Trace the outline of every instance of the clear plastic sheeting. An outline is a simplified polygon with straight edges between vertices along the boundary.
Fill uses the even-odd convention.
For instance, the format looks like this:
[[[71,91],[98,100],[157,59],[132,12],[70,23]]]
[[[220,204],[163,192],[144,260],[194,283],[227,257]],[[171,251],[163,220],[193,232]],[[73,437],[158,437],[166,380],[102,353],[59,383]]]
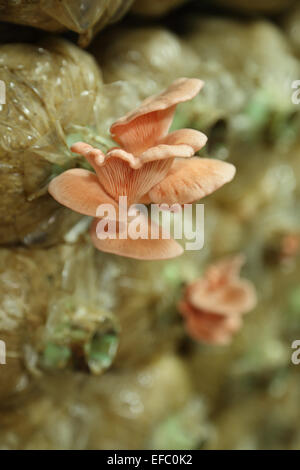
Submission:
[[[92,37],[94,32],[97,32],[109,23],[116,21],[123,16],[130,7],[133,0],[33,0],[22,0],[18,1],[8,0],[0,0],[0,20],[27,25],[54,32],[58,32],[67,29],[80,34],[80,45],[87,46]]]
[[[0,107],[0,191],[1,195],[0,216],[0,243],[21,241],[28,243],[51,241],[50,232],[59,237],[70,221],[77,217],[69,211],[61,210],[58,205],[47,193],[47,185],[52,177],[70,166],[76,166],[75,156],[68,150],[72,139],[78,140],[85,138],[82,134],[96,129],[95,103],[102,86],[101,73],[93,58],[88,54],[69,42],[52,38],[36,45],[19,44],[0,45],[0,79],[6,84],[6,104]],[[69,217],[60,217],[64,211]]]
[[[1,338],[6,344],[10,367],[2,369],[0,379],[0,399],[16,394],[29,387],[33,380],[60,370],[78,372],[94,375],[99,375],[111,366],[117,351],[118,345],[119,323],[111,312],[107,297],[115,295],[112,289],[104,288],[95,258],[95,251],[92,246],[82,241],[71,245],[64,244],[48,249],[0,249],[0,276],[1,282],[0,321]],[[109,266],[106,275],[110,274]]]

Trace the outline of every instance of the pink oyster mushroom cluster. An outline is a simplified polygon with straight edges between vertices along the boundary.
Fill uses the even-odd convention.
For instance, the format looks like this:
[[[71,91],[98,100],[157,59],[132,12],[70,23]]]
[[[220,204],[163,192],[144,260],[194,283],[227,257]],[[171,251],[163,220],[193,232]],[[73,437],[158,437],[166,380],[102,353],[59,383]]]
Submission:
[[[178,304],[178,308],[185,320],[187,330],[191,337],[206,343],[215,344],[228,344],[231,340],[233,335],[241,328],[243,315],[253,309],[257,303],[256,291],[252,283],[246,279],[240,278],[240,270],[246,259],[240,254],[227,258],[223,259],[209,266],[203,277],[194,281],[187,286],[185,290],[184,297]]]
[[[129,205],[140,203],[152,203],[169,205],[191,203],[213,192],[233,178],[235,173],[235,167],[231,164],[214,159],[194,157],[195,153],[205,145],[207,138],[203,133],[192,129],[181,129],[168,134],[177,104],[190,100],[197,95],[203,85],[202,80],[182,78],[175,81],[164,91],[143,101],[139,107],[116,121],[111,127],[110,131],[113,139],[119,146],[111,149],[105,154],[100,150],[82,142],[72,145],[71,150],[84,156],[93,168],[96,173],[83,169],[73,169],[66,171],[52,180],[49,186],[49,192],[59,203],[75,211],[95,218],[91,226],[91,238],[96,248],[102,251],[139,259],[162,259],[171,258],[182,254],[183,248],[173,239],[163,239],[160,232],[158,239],[144,238],[134,239],[121,237],[101,239],[97,237],[96,229],[98,221],[97,208],[102,204],[112,204],[118,214],[118,196],[127,196]],[[147,219],[145,226],[150,230],[153,222]]]

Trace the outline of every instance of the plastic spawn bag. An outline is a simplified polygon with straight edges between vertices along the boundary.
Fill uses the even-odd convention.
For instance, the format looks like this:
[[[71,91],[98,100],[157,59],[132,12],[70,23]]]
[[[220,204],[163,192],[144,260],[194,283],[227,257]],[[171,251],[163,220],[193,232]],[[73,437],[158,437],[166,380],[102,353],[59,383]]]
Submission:
[[[192,127],[207,132],[221,119],[227,120],[229,116],[239,110],[245,99],[245,92],[242,92],[233,73],[225,69],[222,63],[212,59],[209,63],[202,58],[195,48],[184,39],[165,28],[157,27],[146,28],[117,28],[100,39],[101,43],[97,38],[93,43],[93,51],[101,66],[105,83],[120,80],[133,86],[140,99],[144,99],[150,95],[158,93],[178,77],[196,77],[204,81],[205,85],[197,97],[190,101],[178,106],[173,124],[173,129],[177,128]],[[102,46],[105,39],[105,47]]]
[[[240,107],[231,118],[230,127],[234,136],[239,135],[247,139],[262,139],[262,135],[267,135],[272,142],[283,140],[292,140],[296,138],[299,126],[299,115],[291,99],[293,82],[299,75],[300,69],[299,62],[293,54],[288,42],[280,29],[268,21],[249,21],[241,25],[237,21],[221,18],[205,17],[192,20],[187,38],[189,45],[193,47],[203,62],[210,66],[218,63],[234,78],[237,84],[234,93],[235,97],[240,89],[244,97]]]
[[[47,185],[51,178],[68,167],[77,165],[78,158],[70,152],[69,147],[74,141],[84,139],[84,133],[88,133],[96,130],[95,104],[102,88],[101,73],[93,58],[86,52],[66,41],[52,38],[36,45],[22,44],[0,45],[0,79],[6,90],[5,104],[0,105],[0,243],[22,242],[29,244],[37,242],[50,243],[62,234],[72,221],[77,220],[78,215],[59,206],[47,193]]]
[[[124,448],[128,449],[155,448],[157,444],[179,448],[196,448],[208,435],[210,429],[206,417],[206,407],[202,400],[195,397],[186,364],[175,354],[157,354],[151,361],[135,368],[113,369],[101,377],[83,376],[64,372],[45,377],[39,381],[34,390],[28,393],[20,399],[0,409],[1,428],[0,433],[0,449],[93,449]]]
[[[95,250],[92,245],[82,240],[71,244],[64,243],[48,249],[38,248],[0,248],[0,277],[1,281],[0,294],[0,339],[6,343],[6,362],[9,367],[4,367],[0,377],[0,398],[6,398],[29,387],[34,379],[50,372],[61,370],[97,375],[101,374],[111,365],[117,350],[119,329],[117,320],[110,310],[115,297],[113,285],[107,286],[103,278],[104,274],[97,264]],[[109,279],[115,272],[115,267],[104,260],[100,265],[105,266],[105,280]]]
[[[287,138],[291,141],[296,138],[300,115],[296,111],[291,99],[292,82],[299,74],[299,64],[280,29],[267,21],[249,21],[241,25],[237,21],[220,18],[197,16],[186,16],[181,19],[186,31],[185,36],[179,36],[163,28],[117,28],[108,34],[104,49],[97,39],[93,42],[93,50],[101,65],[105,82],[120,80],[133,84],[142,98],[158,92],[179,76],[196,77],[204,81],[205,85],[197,97],[191,101],[178,106],[173,128],[192,127],[209,133],[208,147],[219,145],[222,159],[229,151],[223,147],[238,139],[259,141],[264,133],[275,143]],[[281,68],[277,66],[280,57]]]
[[[79,42],[81,46],[87,46],[93,35],[105,26],[106,24],[114,22],[121,18],[130,7],[133,0],[21,0],[17,1],[11,0],[0,0],[0,20],[27,25],[43,29],[48,31],[59,32],[68,29],[77,33],[80,35]]]
[[[6,343],[8,368],[4,367],[0,375],[0,398],[6,398],[28,388],[37,378],[60,370],[89,375],[101,375],[114,363],[120,370],[137,367],[149,361],[152,356],[171,349],[182,340],[183,331],[179,324],[175,306],[179,286],[187,273],[191,272],[191,261],[177,260],[171,265],[142,262],[137,264],[125,258],[112,257],[95,249],[90,242],[88,235],[75,235],[79,225],[83,225],[83,218],[68,234],[68,241],[46,249],[37,247],[31,248],[17,247],[0,249],[0,339]],[[18,388],[23,376],[23,387]]]

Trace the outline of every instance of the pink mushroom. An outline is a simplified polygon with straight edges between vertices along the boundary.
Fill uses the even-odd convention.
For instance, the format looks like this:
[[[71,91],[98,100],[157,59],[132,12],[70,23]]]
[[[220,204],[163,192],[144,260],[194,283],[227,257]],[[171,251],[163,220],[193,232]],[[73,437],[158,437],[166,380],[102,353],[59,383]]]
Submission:
[[[191,158],[200,149],[204,146],[207,140],[206,136],[197,130],[183,129],[168,133],[177,104],[191,99],[198,94],[203,85],[201,80],[195,79],[179,78],[161,94],[147,98],[138,108],[116,121],[110,128],[112,137],[121,146],[110,149],[106,155],[100,150],[80,141],[71,147],[72,151],[84,155],[94,169],[95,173],[82,169],[71,169],[54,178],[49,185],[49,192],[57,201],[77,212],[95,217],[91,227],[91,235],[94,245],[100,250],[138,259],[161,259],[179,256],[183,251],[180,245],[172,239],[150,239],[140,238],[134,240],[130,238],[99,239],[96,232],[96,227],[99,220],[96,213],[99,205],[110,203],[118,210],[118,196],[127,196],[129,205],[137,203],[180,204],[191,203],[211,193],[234,177],[235,169],[233,165],[215,159]],[[147,221],[149,229],[153,222]]]
[[[245,261],[244,256],[240,254],[233,257],[229,257],[209,266],[203,277],[193,282],[186,287],[184,298],[179,302],[178,309],[185,319],[188,332],[194,339],[213,344],[226,344],[230,342],[234,333],[240,329],[242,325],[242,316],[254,308],[256,304],[256,292],[252,283],[248,280],[240,278],[239,274],[241,268]]]
[[[281,242],[280,253],[280,258],[284,261],[288,261],[293,258],[297,256],[300,250],[300,235],[296,233],[289,233],[284,236]]]

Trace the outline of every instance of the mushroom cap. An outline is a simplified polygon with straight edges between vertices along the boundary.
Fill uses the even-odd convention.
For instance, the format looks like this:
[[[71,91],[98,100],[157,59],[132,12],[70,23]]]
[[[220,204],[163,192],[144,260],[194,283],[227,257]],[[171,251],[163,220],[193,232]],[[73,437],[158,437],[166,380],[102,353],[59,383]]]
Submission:
[[[134,120],[148,114],[158,111],[162,111],[170,108],[178,104],[189,100],[196,96],[204,85],[203,81],[198,79],[178,78],[169,87],[159,94],[148,97],[141,103],[139,107],[120,118],[111,126],[110,131],[113,136],[118,130],[120,128],[129,124]]]
[[[200,340],[206,343],[224,345],[230,342],[233,334],[239,330],[242,324],[242,320],[240,316],[234,315],[230,316],[226,316],[210,312],[200,311],[194,308],[187,302],[184,300],[179,303],[179,309],[186,320],[186,327],[191,337],[196,340]]]
[[[95,247],[101,251],[107,252],[121,256],[143,260],[160,260],[172,258],[179,256],[183,253],[183,249],[173,238],[165,239],[162,238],[160,226],[158,228],[159,238],[155,239],[149,238],[148,234],[155,223],[149,220],[145,220],[144,227],[146,227],[148,238],[142,238],[134,239],[127,235],[125,239],[121,238],[119,232],[116,239],[111,238],[101,239],[97,236],[97,225],[99,221],[98,219],[94,219],[90,230],[92,241]],[[142,233],[141,232],[141,236],[146,235]],[[145,229],[142,227],[142,232]]]
[[[252,283],[245,279],[241,279],[227,285],[212,289],[210,282],[205,279],[202,279],[195,282],[188,287],[187,297],[190,304],[199,311],[205,311],[224,316],[238,315],[243,314],[253,309],[256,303],[256,292]]]
[[[188,285],[185,296],[192,307],[201,311],[212,312],[221,315],[227,316],[244,314],[255,307],[257,300],[256,291],[251,281],[240,278],[240,271],[242,266],[245,262],[245,256],[241,253],[236,255],[224,258],[215,263],[211,264],[206,271],[203,277]]]
[[[168,88],[158,95],[151,96],[144,100],[138,108],[128,113],[112,124],[110,131],[113,138],[123,149],[136,155],[140,155],[143,152],[159,143],[166,136],[171,125],[177,104],[189,100],[198,94],[203,85],[202,80],[194,79],[181,78],[174,81]]]
[[[177,159],[175,160],[166,177],[149,191],[149,199],[155,203],[166,203],[170,205],[177,203],[183,204],[187,203],[191,203],[200,199],[213,192],[228,182],[232,180],[235,174],[235,167],[231,164],[218,160],[195,157],[188,159]]]

